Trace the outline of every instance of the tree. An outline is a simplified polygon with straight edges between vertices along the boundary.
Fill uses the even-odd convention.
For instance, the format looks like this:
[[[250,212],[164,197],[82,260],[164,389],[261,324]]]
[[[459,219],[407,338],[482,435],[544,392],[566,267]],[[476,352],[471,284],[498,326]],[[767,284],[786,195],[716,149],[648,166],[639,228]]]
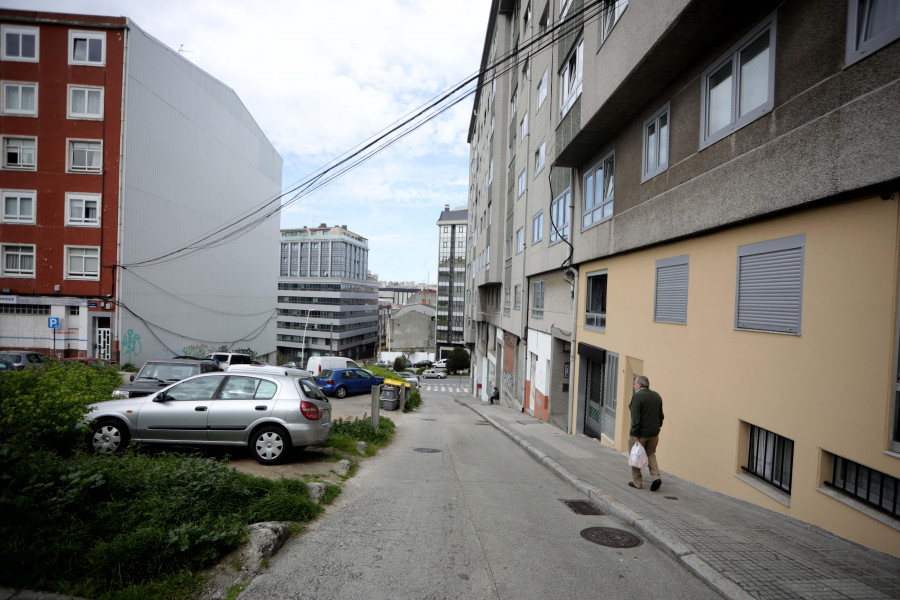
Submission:
[[[398,373],[405,370],[407,367],[407,359],[406,355],[400,355],[394,359],[393,366],[393,370]]]
[[[463,348],[457,347],[452,350],[446,359],[447,369],[449,373],[468,370],[470,366],[470,354]]]

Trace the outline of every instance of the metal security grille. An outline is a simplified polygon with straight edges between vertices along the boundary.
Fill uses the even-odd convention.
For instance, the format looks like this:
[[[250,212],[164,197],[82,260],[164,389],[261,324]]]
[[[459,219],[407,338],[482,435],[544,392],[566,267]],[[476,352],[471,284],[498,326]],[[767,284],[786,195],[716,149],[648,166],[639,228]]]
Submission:
[[[111,358],[111,330],[108,328],[97,328],[97,358],[108,360]]]
[[[757,426],[751,425],[748,464],[745,470],[789,494],[791,491],[792,475],[793,441]]]
[[[601,425],[602,433],[611,439],[615,439],[615,428],[617,404],[617,389],[618,355],[610,352],[607,352],[603,381],[603,392],[601,400]]]
[[[585,405],[584,434],[592,437],[599,438],[603,430],[602,423],[603,389],[604,373],[605,367],[604,363],[586,360],[586,375],[585,386],[586,392]]]
[[[869,505],[873,506],[894,516],[898,517],[898,487],[900,487],[900,480],[891,476],[838,456],[834,456],[833,474],[832,481],[825,483],[836,488]]]

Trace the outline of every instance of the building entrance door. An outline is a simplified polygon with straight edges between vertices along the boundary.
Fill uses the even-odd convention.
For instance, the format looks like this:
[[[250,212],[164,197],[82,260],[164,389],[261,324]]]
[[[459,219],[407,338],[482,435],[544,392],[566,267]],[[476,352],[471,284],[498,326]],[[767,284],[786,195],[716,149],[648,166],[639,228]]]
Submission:
[[[96,318],[96,332],[94,345],[96,349],[96,358],[110,360],[111,356],[111,331],[108,317]]]

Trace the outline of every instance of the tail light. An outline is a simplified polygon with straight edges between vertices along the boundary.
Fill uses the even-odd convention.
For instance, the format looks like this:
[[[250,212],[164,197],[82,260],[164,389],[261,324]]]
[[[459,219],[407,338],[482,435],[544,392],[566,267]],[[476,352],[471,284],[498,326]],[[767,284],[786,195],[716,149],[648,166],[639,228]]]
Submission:
[[[306,419],[313,421],[320,419],[321,415],[320,411],[317,405],[310,401],[302,400],[301,403],[300,411]]]
[[[327,380],[326,381],[326,385],[335,385],[335,381],[331,379]]]

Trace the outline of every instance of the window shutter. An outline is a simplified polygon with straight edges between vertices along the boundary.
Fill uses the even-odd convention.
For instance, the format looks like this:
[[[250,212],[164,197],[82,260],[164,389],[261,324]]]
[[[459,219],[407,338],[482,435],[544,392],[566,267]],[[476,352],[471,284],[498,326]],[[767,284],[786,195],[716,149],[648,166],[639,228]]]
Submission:
[[[736,328],[800,334],[805,235],[739,247],[737,296],[736,303]]]
[[[688,294],[689,266],[688,255],[658,260],[656,264],[656,283],[654,317],[654,321],[681,324],[686,324]]]

